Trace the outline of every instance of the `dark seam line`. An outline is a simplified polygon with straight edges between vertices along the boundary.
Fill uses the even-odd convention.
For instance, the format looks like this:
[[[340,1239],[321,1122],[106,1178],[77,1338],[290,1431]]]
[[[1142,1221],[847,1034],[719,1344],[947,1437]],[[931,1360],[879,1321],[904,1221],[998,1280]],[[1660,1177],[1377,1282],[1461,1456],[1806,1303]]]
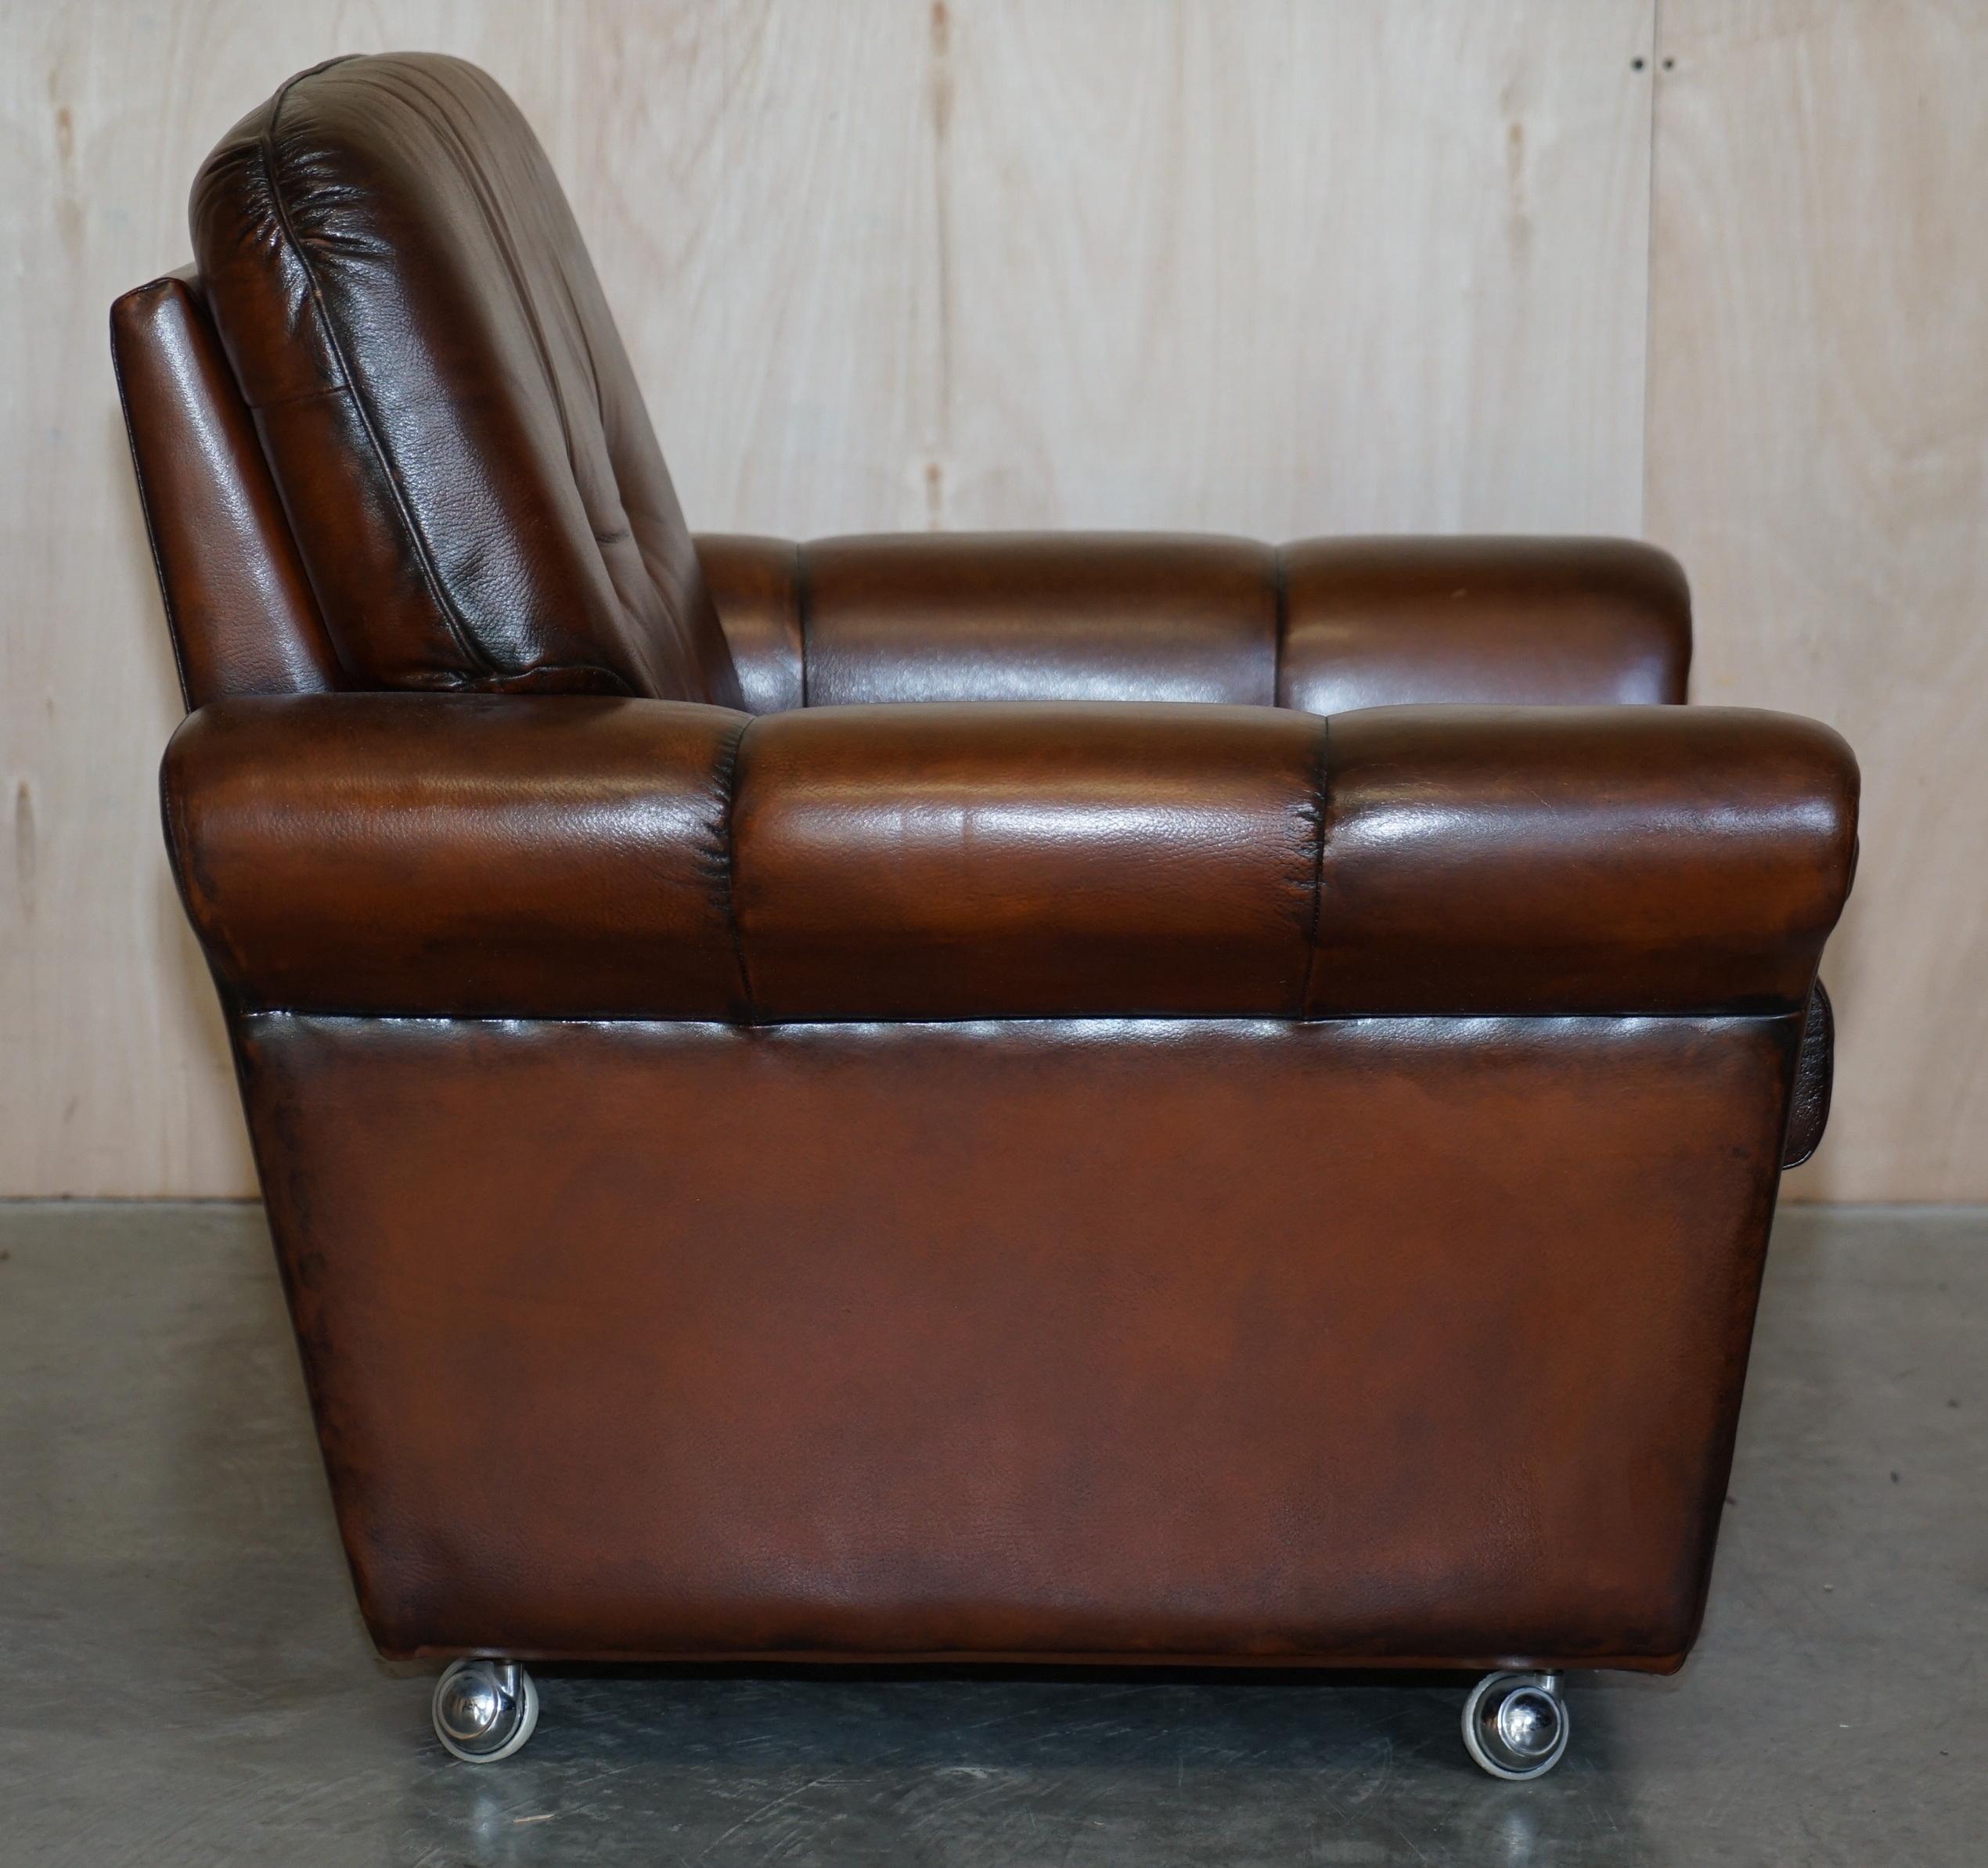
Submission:
[[[751,1027],[758,1022],[737,911],[735,816],[744,740],[752,723],[749,718],[730,740],[719,775],[722,805],[720,822],[724,862],[722,878],[723,908],[744,997],[744,1024]]]
[[[1330,761],[1330,719],[1321,719],[1313,778],[1317,827],[1313,868],[1312,913],[1307,938],[1307,955],[1302,992],[1295,1014],[1300,1022],[1309,1022],[1322,916],[1323,866],[1327,839]]]
[[[540,664],[507,674],[493,672],[491,678],[507,683],[535,680],[542,676],[583,674],[613,682],[616,696],[631,698],[650,698],[641,695],[618,673],[589,661],[578,664]],[[483,693],[520,691],[529,693],[531,690],[514,690],[476,686],[458,677],[452,684],[460,691]]]
[[[245,394],[243,401],[253,412],[261,413],[315,401],[322,401],[351,393],[350,385],[342,380],[337,383],[262,401],[250,402]]]
[[[424,538],[416,526],[398,473],[382,442],[375,419],[358,383],[328,308],[317,273],[297,236],[278,181],[273,140],[281,109],[294,85],[348,59],[335,59],[288,80],[275,95],[259,143],[265,181],[281,232],[307,283],[324,340],[332,351],[380,470],[389,488],[432,600],[459,650],[493,676],[530,671],[503,669],[465,633],[465,627],[450,605]]]
[[[797,540],[794,544],[794,574],[797,627],[801,660],[801,706],[805,710],[811,703],[809,687],[809,628],[811,591],[807,558],[804,545]]]
[[[1288,578],[1284,548],[1280,545],[1273,548],[1275,613],[1270,704],[1273,707],[1282,705],[1283,675],[1288,613]]]
[[[180,624],[167,573],[139,448],[136,425],[133,421],[113,303],[110,329],[113,373],[151,556],[168,628],[168,634],[183,705],[190,712],[194,706],[181,641]],[[136,290],[149,292],[177,283],[163,277]]]

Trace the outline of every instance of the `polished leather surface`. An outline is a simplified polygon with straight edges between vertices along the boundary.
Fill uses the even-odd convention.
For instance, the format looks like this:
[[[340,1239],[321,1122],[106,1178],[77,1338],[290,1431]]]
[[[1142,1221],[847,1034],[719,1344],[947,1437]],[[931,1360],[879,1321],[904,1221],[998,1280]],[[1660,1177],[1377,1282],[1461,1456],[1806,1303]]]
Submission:
[[[484,1649],[567,1655],[1004,1656],[1673,1666],[1696,1630],[1730,1454],[1798,1020],[1102,1023],[788,1028],[322,1020],[273,1016],[238,1028],[248,1107],[339,1511],[369,1625],[389,1653]]]
[[[1684,700],[1691,644],[1689,593],[1682,570],[1670,556],[1648,545],[1616,539],[1458,537],[1317,538],[1286,546],[1282,555],[1285,621],[1277,703],[1327,714],[1364,707],[1431,702],[1579,705],[1676,703]]]
[[[963,1018],[1091,1013],[1248,1015],[1295,1009],[1301,1001],[1313,922],[1324,729],[1316,720],[1266,707],[985,704],[812,708],[755,722],[746,736],[733,820],[737,917],[757,1011],[765,1019]]]
[[[236,1002],[331,1010],[580,1017],[642,1009],[657,1017],[743,1017],[744,1000],[729,907],[726,809],[744,715],[690,704],[591,698],[405,695],[232,700],[200,711],[183,724],[168,748],[162,782],[168,833],[183,896],[222,989]]]
[[[1813,722],[1739,710],[1381,709],[1326,722],[1283,709],[1118,704],[813,708],[760,718],[675,703],[401,695],[232,700],[201,710],[176,735],[165,765],[167,825],[189,911],[227,987],[249,1006],[372,1013],[714,1017],[760,1022],[1104,1015],[1316,1017],[1371,1013],[1535,1013],[1799,1010],[1848,886],[1856,805],[1856,768],[1840,739]]]
[[[744,534],[700,534],[694,542],[737,675],[744,708],[756,714],[791,710],[805,704],[805,665],[801,617],[800,548],[790,541]]]
[[[196,255],[218,329],[257,423],[333,640],[358,687],[614,693],[736,704],[739,693],[698,562],[618,333],[558,182],[516,106],[477,67],[437,56],[336,59],[294,78],[225,138],[200,171],[190,211]]]
[[[1676,561],[1653,547],[1622,540],[1482,538],[1309,540],[1277,548],[1233,539],[1161,534],[982,534],[840,537],[807,543],[722,535],[697,539],[710,587],[754,712],[811,704],[1015,700],[1183,701],[1280,705],[1325,714],[1367,706],[1433,703],[1591,705],[1682,702],[1691,648],[1688,591]]]
[[[111,308],[111,348],[135,472],[185,703],[190,708],[227,695],[332,692],[344,684],[252,423],[196,287],[188,278],[171,275],[124,293]]]
[[[1331,722],[1330,802],[1321,874],[1322,915],[1308,1012],[1798,1010],[1806,1003],[1821,950],[1848,894],[1854,856],[1859,773],[1846,744],[1826,726],[1791,716],[1727,708],[1486,709],[1397,707],[1342,715]]]
[[[1827,1128],[1833,1085],[1835,1036],[1833,1008],[1825,986],[1817,979],[1813,988],[1806,1014],[1792,1092],[1781,1164],[1784,1168],[1799,1166],[1813,1156]]]
[[[805,547],[807,702],[812,705],[978,700],[1129,700],[1270,704],[1279,612],[1275,554],[1246,540],[1142,534],[960,534],[831,538]]]

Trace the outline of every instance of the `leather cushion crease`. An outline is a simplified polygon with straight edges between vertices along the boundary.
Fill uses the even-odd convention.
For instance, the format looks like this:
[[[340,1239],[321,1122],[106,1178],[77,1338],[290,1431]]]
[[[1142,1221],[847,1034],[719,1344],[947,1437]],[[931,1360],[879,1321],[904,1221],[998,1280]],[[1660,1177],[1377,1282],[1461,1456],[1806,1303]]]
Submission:
[[[1784,714],[1687,706],[1690,597],[1676,562],[1646,544],[1590,538],[1241,538],[1152,533],[693,536],[567,200],[517,106],[474,67],[414,54],[330,60],[249,113],[201,167],[190,203],[196,268],[127,293],[111,311],[117,381],[188,707],[161,770],[167,845],[220,999],[343,1539],[370,1635],[387,1654],[585,1658],[1099,1661],[1673,1669],[1702,1616],[1778,1175],[1821,1138],[1833,1058],[1819,963],[1855,868],[1858,773],[1835,732]]]

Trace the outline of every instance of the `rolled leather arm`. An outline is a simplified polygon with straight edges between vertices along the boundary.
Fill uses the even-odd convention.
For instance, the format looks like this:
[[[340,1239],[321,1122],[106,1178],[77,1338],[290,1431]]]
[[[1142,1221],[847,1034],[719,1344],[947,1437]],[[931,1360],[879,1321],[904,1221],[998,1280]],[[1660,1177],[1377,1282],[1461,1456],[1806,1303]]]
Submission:
[[[1793,1012],[1805,1006],[1823,945],[1846,900],[1854,863],[1859,773],[1847,744],[1825,725],[1788,715],[1726,708],[1399,708],[1349,713],[1331,722],[1330,793],[1321,862],[1321,912],[1308,1013]]]
[[[1640,542],[1601,538],[1381,536],[1316,539],[1288,545],[1282,550],[1282,621],[1277,703],[1327,714],[1374,707],[1439,703],[1535,706],[1683,703],[1692,648],[1690,599],[1684,571],[1669,554]]]
[[[167,752],[167,825],[188,907],[225,990],[247,1006],[378,1014],[757,1020],[1713,1013],[1799,1010],[1849,885],[1857,772],[1842,741],[1813,722],[1727,709],[1383,710],[1331,720],[1264,708],[1010,705],[811,709],[754,721],[717,708],[646,700],[395,695],[224,700],[190,717]]]
[[[1309,539],[1276,548],[1245,539],[1156,534],[888,534],[809,542],[708,534],[697,541],[705,579],[729,640],[749,711],[761,714],[809,705],[1017,700],[1190,701],[1282,706],[1324,715],[1371,706],[1432,703],[1580,705],[1682,702],[1691,648],[1689,592],[1676,560],[1645,543],[1607,538],[1408,536]]]
[[[722,1020],[744,1015],[744,988],[729,918],[726,811],[744,715],[712,707],[659,700],[405,694],[228,699],[203,707],[184,721],[167,748],[161,778],[167,836],[186,908],[222,988],[245,1006],[329,1013],[557,1017],[622,1015]]]

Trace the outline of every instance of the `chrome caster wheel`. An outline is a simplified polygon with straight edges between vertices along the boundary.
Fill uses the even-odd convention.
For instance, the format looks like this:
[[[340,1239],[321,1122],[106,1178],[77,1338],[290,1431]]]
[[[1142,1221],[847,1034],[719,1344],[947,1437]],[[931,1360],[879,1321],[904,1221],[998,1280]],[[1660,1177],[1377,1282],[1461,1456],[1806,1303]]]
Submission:
[[[431,1711],[434,1728],[443,1747],[456,1758],[471,1764],[491,1763],[513,1755],[527,1743],[536,1726],[539,1708],[538,1690],[526,1669],[514,1661],[473,1659],[453,1661],[435,1683]]]
[[[1486,1773],[1505,1780],[1526,1780],[1542,1776],[1558,1764],[1568,1746],[1571,1724],[1558,1673],[1503,1672],[1486,1675],[1471,1690],[1463,1712],[1462,1733],[1469,1755]]]

